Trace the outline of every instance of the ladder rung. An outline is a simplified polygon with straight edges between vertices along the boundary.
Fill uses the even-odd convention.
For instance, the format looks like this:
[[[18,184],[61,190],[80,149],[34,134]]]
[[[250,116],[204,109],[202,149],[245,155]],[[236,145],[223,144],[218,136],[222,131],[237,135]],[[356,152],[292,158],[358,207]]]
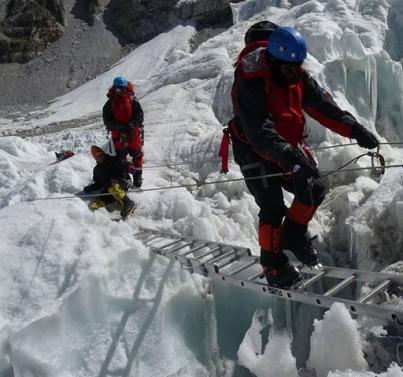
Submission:
[[[383,291],[388,287],[391,282],[390,280],[385,280],[377,286],[367,294],[362,297],[357,301],[360,303],[364,303],[366,302],[378,294]]]
[[[180,255],[183,257],[183,256],[187,256],[188,255],[205,247],[207,247],[205,246],[208,244],[204,243]]]
[[[164,255],[171,254],[177,251],[186,247],[187,247],[193,243],[191,242],[189,243],[187,243],[183,245],[175,247],[175,248],[168,250],[164,252],[163,251]]]
[[[158,238],[163,238],[159,235],[152,235],[152,237],[148,239],[145,240],[146,245],[149,246],[147,245],[153,241]]]
[[[203,253],[194,258],[194,259],[199,260],[210,254],[211,254],[221,249],[222,248],[218,246]]]
[[[252,282],[257,279],[259,278],[263,278],[264,276],[264,272],[261,270],[260,272],[256,273],[247,279],[247,280]]]
[[[162,246],[157,247],[161,250],[174,245],[175,244],[182,241],[182,238],[178,239]]]
[[[144,234],[141,234],[141,233],[136,236],[137,239],[140,240],[141,240],[149,236],[153,235],[153,233],[150,233],[146,231],[142,232]]]
[[[331,296],[338,292],[339,291],[344,288],[356,279],[356,278],[354,274],[345,279],[335,286],[323,294],[323,296]]]
[[[230,258],[221,263],[217,264],[213,264],[214,269],[217,274],[219,272],[221,268],[223,268],[236,261],[240,261],[238,260],[243,256],[242,254],[240,255],[238,254],[239,250],[238,250],[231,256],[230,254]]]
[[[305,289],[321,279],[327,272],[326,270],[322,270],[321,272],[304,282],[303,284],[298,287],[298,290],[302,290]]]
[[[230,256],[230,258],[222,263],[217,264],[213,264],[213,267],[216,273],[219,273],[220,269],[225,267],[240,259],[240,257],[236,252],[234,255]]]
[[[236,253],[236,249],[234,247],[233,249],[212,259],[207,261],[206,263],[213,264],[235,253]]]
[[[257,259],[253,259],[253,260],[235,269],[227,274],[228,276],[232,276],[237,274],[245,270],[253,265],[257,262]]]

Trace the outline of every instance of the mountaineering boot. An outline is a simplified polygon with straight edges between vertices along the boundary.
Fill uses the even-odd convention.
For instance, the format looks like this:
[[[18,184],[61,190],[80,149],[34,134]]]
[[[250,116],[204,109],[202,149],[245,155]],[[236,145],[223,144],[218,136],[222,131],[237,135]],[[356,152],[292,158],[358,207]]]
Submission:
[[[283,229],[282,248],[289,250],[304,264],[310,267],[314,266],[318,264],[318,256],[312,245],[312,241],[315,237],[308,239],[306,236],[308,226],[305,224],[300,224],[293,221],[288,218],[286,218],[283,225]]]
[[[136,205],[134,201],[132,200],[126,195],[123,200],[123,204],[121,212],[121,215],[122,219],[126,219],[128,217],[133,213],[136,208]]]
[[[136,208],[136,206],[135,202],[130,199],[119,183],[115,183],[108,188],[108,192],[110,192],[116,201],[120,204],[121,208],[121,215],[122,219],[125,219],[133,213]]]
[[[280,288],[288,288],[292,286],[303,279],[298,269],[288,262],[281,267],[276,269],[272,269],[266,268],[264,270],[269,287],[270,286]]]
[[[111,195],[112,193],[113,198],[119,203],[122,208],[123,206],[123,201],[126,195],[126,192],[125,192],[120,184],[116,182],[117,183],[113,183],[108,189],[108,191]]]
[[[140,169],[136,169],[133,173],[133,183],[134,187],[139,188],[142,186],[142,170]]]
[[[289,263],[287,256],[283,252],[281,248],[281,224],[269,224],[259,219],[259,226],[258,231],[259,239],[259,243],[261,247],[260,258],[260,262],[263,268],[268,284],[274,287],[287,288],[293,285],[302,278],[298,270],[293,265]]]
[[[88,204],[88,208],[92,211],[93,211],[97,210],[106,206],[106,203],[100,198],[98,198],[92,201]]]

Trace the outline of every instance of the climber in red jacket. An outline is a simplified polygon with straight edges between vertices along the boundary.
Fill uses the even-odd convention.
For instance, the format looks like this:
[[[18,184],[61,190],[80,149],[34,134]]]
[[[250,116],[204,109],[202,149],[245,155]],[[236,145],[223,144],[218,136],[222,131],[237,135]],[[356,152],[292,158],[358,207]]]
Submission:
[[[289,287],[302,278],[300,273],[289,261],[283,250],[287,249],[293,252],[300,261],[307,265],[312,266],[318,263],[317,255],[307,235],[308,224],[325,196],[325,186],[317,180],[319,176],[317,166],[304,141],[306,124],[303,111],[329,129],[345,137],[356,139],[360,146],[369,149],[377,147],[379,143],[376,137],[356,120],[353,115],[339,108],[330,94],[319,85],[301,65],[306,58],[307,52],[305,40],[296,29],[289,27],[277,27],[270,31],[268,41],[257,40],[249,41],[237,60],[232,95],[234,117],[229,125],[235,161],[239,164],[245,178],[289,172],[288,176],[275,178],[247,179],[246,184],[260,208],[258,233],[261,250],[261,261],[269,286]],[[284,202],[282,188],[294,194],[294,200],[288,209]]]
[[[132,165],[129,172],[133,175],[133,182],[135,187],[141,187],[142,183],[143,153],[142,149],[143,143],[143,125],[144,115],[140,104],[136,98],[132,83],[122,76],[118,76],[113,80],[113,85],[109,90],[107,95],[109,99],[105,104],[103,108],[103,120],[106,127],[112,134],[112,138],[117,156],[121,161],[126,159],[128,153],[132,158]]]

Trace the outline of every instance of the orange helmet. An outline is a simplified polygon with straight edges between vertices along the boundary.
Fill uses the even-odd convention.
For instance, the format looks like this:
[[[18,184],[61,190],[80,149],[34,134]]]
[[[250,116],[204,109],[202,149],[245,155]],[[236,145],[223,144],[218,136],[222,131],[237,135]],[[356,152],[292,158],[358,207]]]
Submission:
[[[91,153],[93,157],[96,161],[101,160],[105,157],[105,152],[99,147],[94,145],[92,146],[91,147]]]

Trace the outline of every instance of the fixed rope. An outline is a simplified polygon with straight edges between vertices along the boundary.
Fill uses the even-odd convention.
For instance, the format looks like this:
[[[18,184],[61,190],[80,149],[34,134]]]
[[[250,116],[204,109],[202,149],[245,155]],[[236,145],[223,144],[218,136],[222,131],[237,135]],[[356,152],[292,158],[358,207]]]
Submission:
[[[267,178],[283,177],[288,176],[292,174],[292,172],[287,172],[285,173],[278,173],[262,175],[244,178],[236,178],[224,180],[211,181],[203,182],[197,182],[192,184],[176,185],[172,186],[156,187],[138,190],[128,190],[129,194],[134,192],[139,193],[153,191],[162,191],[171,189],[188,188],[197,188],[213,184],[220,184],[239,181],[251,180]],[[48,200],[60,200],[64,199],[87,198],[107,196],[112,195],[109,193],[96,193],[98,194],[73,195],[58,197],[39,198],[35,199],[25,200],[28,202]],[[362,167],[342,169],[338,168],[333,170],[321,171],[321,176],[317,179],[320,179],[334,173],[338,173],[355,171],[368,170],[378,170],[381,168],[377,166],[372,166],[368,167]],[[382,166],[383,169],[394,168],[399,168],[403,167],[403,164],[397,164],[393,165]],[[347,162],[351,163],[355,160]]]
[[[371,158],[371,167],[376,173],[380,175],[384,174],[386,166],[384,157],[378,152],[375,152],[369,151],[358,156],[345,163],[336,169],[332,171],[326,172],[322,172],[323,174],[318,178],[323,178],[343,169],[345,167],[352,163],[357,163],[359,159],[365,156],[370,156]],[[378,160],[380,166],[375,166],[375,160]]]
[[[189,162],[173,163],[165,162],[156,162],[155,165],[148,165],[143,167],[143,169],[151,169],[165,167],[171,167],[191,165],[197,163],[197,161],[193,161]],[[329,146],[317,147],[313,147],[309,149],[312,151],[317,151],[335,148],[354,146],[358,145],[358,143],[348,143],[344,144],[338,144]],[[380,147],[382,145],[403,145],[403,142],[382,142],[384,143],[379,143]],[[216,158],[212,159],[203,161],[203,163],[217,163],[221,161],[220,159]]]

